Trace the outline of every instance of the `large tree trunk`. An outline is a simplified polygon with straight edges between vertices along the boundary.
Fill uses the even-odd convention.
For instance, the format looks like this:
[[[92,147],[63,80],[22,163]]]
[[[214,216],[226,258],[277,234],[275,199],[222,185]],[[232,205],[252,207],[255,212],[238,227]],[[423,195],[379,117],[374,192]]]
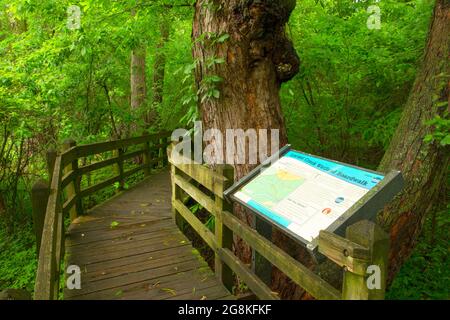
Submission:
[[[289,80],[299,71],[299,59],[290,40],[286,37],[285,26],[295,6],[295,0],[264,1],[232,0],[198,0],[196,3],[192,37],[194,42],[193,56],[198,62],[196,70],[196,82],[199,90],[200,110],[204,129],[218,129],[225,135],[227,129],[267,129],[269,137],[271,128],[280,130],[280,146],[286,145],[287,139],[285,124],[281,109],[279,93],[281,83]],[[240,239],[235,239],[235,251],[244,262],[250,263],[251,251]],[[248,164],[235,164],[235,179],[239,179],[246,175],[255,165]],[[240,208],[236,208],[234,214],[251,226],[253,217]],[[220,76],[224,81],[215,87],[211,83],[212,76]],[[216,89],[220,91],[220,98],[206,94]],[[214,59],[224,59],[224,63],[213,63]]]
[[[380,170],[385,171],[395,169],[402,171],[406,182],[406,186],[403,192],[391,203],[384,210],[379,217],[380,223],[390,231],[391,243],[389,280],[391,280],[402,264],[409,256],[420,232],[427,213],[432,209],[441,187],[445,181],[449,163],[449,153],[448,147],[441,147],[438,142],[430,143],[424,142],[425,137],[435,129],[426,123],[437,115],[442,116],[449,111],[448,103],[449,95],[449,65],[448,57],[450,50],[449,36],[450,32],[450,2],[446,0],[437,0],[430,30],[423,63],[419,71],[398,128],[389,148],[380,165]]]
[[[164,16],[160,22],[160,31],[161,37],[156,49],[154,67],[153,80],[152,89],[153,93],[151,109],[147,117],[147,125],[150,126],[154,124],[157,120],[158,114],[158,107],[162,104],[163,100],[164,86],[165,75],[166,59],[165,46],[168,41],[169,37],[169,26],[168,21]]]

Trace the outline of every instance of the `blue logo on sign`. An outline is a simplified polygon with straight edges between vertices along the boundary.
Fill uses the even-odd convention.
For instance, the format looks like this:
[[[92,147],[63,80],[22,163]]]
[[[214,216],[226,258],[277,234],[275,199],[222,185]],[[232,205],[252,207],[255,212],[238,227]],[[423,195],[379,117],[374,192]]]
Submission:
[[[345,198],[344,200],[344,197],[339,197],[334,201],[338,204],[339,204],[343,202],[344,202]]]

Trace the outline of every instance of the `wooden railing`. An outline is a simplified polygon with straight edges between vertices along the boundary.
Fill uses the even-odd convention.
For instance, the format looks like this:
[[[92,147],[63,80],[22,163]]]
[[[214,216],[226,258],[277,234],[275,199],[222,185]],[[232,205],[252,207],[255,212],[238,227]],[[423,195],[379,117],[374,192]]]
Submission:
[[[259,254],[293,281],[317,299],[384,299],[388,247],[389,248],[388,236],[373,222],[362,221],[348,228],[346,239],[322,230],[319,241],[319,252],[344,269],[343,290],[338,290],[291,256],[234,216],[231,205],[224,199],[224,191],[233,184],[233,168],[229,166],[215,166],[214,170],[200,164],[191,164],[180,156],[175,159],[171,157],[173,146],[167,150],[171,167],[173,216],[179,227],[183,229],[183,224],[188,223],[215,253],[215,273],[231,293],[235,281],[234,275],[238,276],[259,299],[279,299],[278,295],[246,265],[232,251],[233,235],[240,237]],[[195,201],[215,217],[215,231],[211,232],[186,205],[188,201]],[[371,289],[367,284],[367,268],[372,265],[379,266],[380,287]]]
[[[58,299],[61,264],[64,254],[64,219],[68,214],[72,221],[83,213],[82,200],[87,197],[96,193],[101,190],[118,183],[118,191],[123,190],[127,178],[141,171],[147,176],[156,165],[163,166],[166,162],[166,150],[170,134],[164,133],[108,142],[76,146],[75,142],[71,140],[65,142],[63,151],[59,156],[54,150],[50,150],[47,155],[47,162],[51,179],[50,188],[48,182],[40,181],[32,189],[33,217],[39,252],[34,299],[51,300]],[[115,175],[91,186],[81,188],[81,180],[83,176],[109,166],[114,166]],[[107,153],[113,154],[109,158],[81,166],[79,159],[100,155]],[[125,170],[124,161],[137,158],[142,157],[142,163],[129,170]],[[131,147],[142,147],[132,151],[126,151]]]

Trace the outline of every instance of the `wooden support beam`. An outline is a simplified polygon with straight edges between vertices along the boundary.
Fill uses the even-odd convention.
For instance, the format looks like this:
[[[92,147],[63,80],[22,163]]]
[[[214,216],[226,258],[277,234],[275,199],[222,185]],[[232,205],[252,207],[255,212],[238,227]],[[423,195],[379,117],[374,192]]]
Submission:
[[[366,259],[359,259],[362,261],[355,261],[353,266],[354,270],[362,270],[368,268],[364,274],[353,272],[347,269],[344,273],[343,290],[343,299],[350,300],[380,300],[384,299],[385,292],[388,261],[389,243],[389,236],[379,226],[372,222],[364,220],[348,227],[346,231],[346,238],[350,241],[355,243],[367,249],[370,254]],[[366,273],[368,271],[374,272],[372,274]]]
[[[116,174],[119,178],[119,186],[117,190],[117,192],[122,192],[125,188],[124,168],[124,161],[122,157],[124,153],[122,147],[118,149],[113,151],[113,157],[117,159],[117,161],[115,165],[115,172]]]
[[[147,177],[151,174],[151,169],[152,169],[151,165],[152,165],[151,161],[152,157],[151,152],[151,147],[150,142],[146,142],[144,145],[144,149],[143,158],[145,166],[144,171],[144,176]]]
[[[321,231],[319,236],[318,247],[319,252],[334,262],[341,267],[345,267],[347,271],[364,276],[368,266],[367,264],[370,260],[370,250],[367,248],[331,232],[325,231]]]
[[[233,236],[233,232],[223,223],[223,211],[226,210],[233,211],[232,205],[223,199],[223,195],[220,196],[216,194],[215,197],[215,204],[212,212],[215,217],[215,236],[218,249],[226,249],[232,252]],[[215,271],[216,275],[222,282],[225,287],[231,292],[234,285],[235,280],[230,266],[225,263],[224,262],[218,252],[215,253]],[[234,170],[233,166],[223,165],[217,167],[215,171],[226,178],[223,182],[223,191],[232,186],[234,179]]]
[[[82,204],[80,196],[79,198],[80,190],[80,181],[78,173],[78,159],[75,159],[63,169],[63,174],[69,174],[72,170],[74,173],[74,178],[72,182],[67,185],[66,192],[68,200],[76,197],[75,204],[69,211],[71,221],[75,220],[78,216],[82,215]],[[64,142],[63,147],[64,152],[69,150],[76,146],[76,141],[72,139],[69,139]]]
[[[37,255],[39,258],[39,253],[46,212],[47,204],[50,193],[50,186],[48,182],[44,180],[40,179],[33,185],[31,193],[33,224],[34,232],[36,237],[36,241]]]

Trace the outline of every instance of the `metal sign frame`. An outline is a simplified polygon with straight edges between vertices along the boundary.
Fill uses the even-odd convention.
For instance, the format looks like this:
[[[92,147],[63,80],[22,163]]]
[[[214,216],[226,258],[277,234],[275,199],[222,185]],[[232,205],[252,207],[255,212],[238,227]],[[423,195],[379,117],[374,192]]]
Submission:
[[[271,219],[235,196],[235,193],[240,190],[271,165],[290,151],[294,151],[309,156],[367,172],[385,176],[383,180],[370,190],[358,201],[336,220],[325,230],[331,232],[335,233],[341,236],[345,236],[345,231],[348,226],[362,220],[366,220],[375,221],[378,212],[403,189],[404,181],[401,172],[397,171],[391,171],[387,173],[383,173],[329,159],[294,150],[292,150],[291,145],[287,145],[276,153],[224,192],[225,198],[229,201],[238,203],[248,209],[257,216],[286,234],[291,238],[304,246],[310,251],[315,253],[318,245],[317,241],[317,237],[311,241],[305,239]]]

